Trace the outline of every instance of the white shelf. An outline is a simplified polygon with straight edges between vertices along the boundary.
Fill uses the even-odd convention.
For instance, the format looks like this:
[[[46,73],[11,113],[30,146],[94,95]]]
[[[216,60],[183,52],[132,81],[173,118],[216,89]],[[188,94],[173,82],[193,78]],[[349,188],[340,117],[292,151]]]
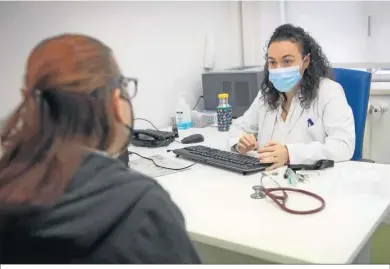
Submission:
[[[390,95],[390,82],[372,82],[371,84],[371,88],[370,95]]]

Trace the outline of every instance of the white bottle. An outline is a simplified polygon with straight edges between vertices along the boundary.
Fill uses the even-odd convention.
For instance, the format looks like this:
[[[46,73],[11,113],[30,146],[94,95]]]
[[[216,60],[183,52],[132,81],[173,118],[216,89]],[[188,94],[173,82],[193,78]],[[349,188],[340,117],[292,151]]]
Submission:
[[[178,129],[187,129],[191,127],[192,127],[191,114],[191,110],[189,106],[185,101],[185,100],[182,95],[179,100],[178,106],[176,110],[176,124]]]

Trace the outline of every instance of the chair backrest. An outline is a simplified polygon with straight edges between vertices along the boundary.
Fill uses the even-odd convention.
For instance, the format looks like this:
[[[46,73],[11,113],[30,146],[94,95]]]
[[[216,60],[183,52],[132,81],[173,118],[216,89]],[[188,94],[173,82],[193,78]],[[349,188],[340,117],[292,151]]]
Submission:
[[[355,132],[356,136],[355,151],[352,160],[358,160],[362,158],[363,141],[364,137],[365,126],[367,114],[369,96],[370,92],[372,74],[369,72],[348,69],[338,68],[333,68],[333,76],[335,81],[341,84],[344,89],[346,96],[347,100],[353,111],[354,118],[355,122]]]

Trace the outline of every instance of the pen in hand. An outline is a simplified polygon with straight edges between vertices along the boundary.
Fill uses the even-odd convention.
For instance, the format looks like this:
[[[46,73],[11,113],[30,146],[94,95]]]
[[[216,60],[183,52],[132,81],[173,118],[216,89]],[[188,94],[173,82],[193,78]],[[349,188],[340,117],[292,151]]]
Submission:
[[[246,134],[240,137],[236,147],[236,149],[239,153],[244,154],[250,151],[254,150],[258,150],[258,146],[256,138],[253,134]]]

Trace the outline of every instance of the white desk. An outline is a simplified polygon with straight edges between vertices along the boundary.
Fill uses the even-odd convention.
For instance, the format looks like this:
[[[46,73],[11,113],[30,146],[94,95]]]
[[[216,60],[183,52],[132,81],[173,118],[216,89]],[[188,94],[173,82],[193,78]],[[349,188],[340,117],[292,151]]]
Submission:
[[[188,231],[194,241],[273,262],[284,263],[336,263],[369,262],[368,244],[371,236],[382,220],[390,202],[390,166],[376,164],[353,162],[336,163],[335,168],[320,172],[319,176],[313,177],[308,184],[301,183],[297,187],[313,191],[326,199],[326,208],[320,213],[304,216],[287,214],[268,199],[258,200],[251,199],[252,186],[259,184],[260,174],[246,176],[208,166],[197,164],[189,170],[157,178],[158,182],[169,192],[172,198],[181,209],[185,217]],[[179,132],[182,138],[191,133],[203,133],[206,141],[202,144],[226,150],[228,134],[218,132],[216,128],[209,127],[204,129],[192,129]],[[166,148],[152,149],[130,147],[131,150],[146,156],[158,153],[175,158],[172,153],[167,153],[167,149],[179,148],[185,146],[175,142]],[[317,201],[290,193],[291,201],[290,207],[297,209],[312,208],[317,205]],[[192,162],[183,160],[183,167]],[[284,185],[284,179],[277,179]]]

